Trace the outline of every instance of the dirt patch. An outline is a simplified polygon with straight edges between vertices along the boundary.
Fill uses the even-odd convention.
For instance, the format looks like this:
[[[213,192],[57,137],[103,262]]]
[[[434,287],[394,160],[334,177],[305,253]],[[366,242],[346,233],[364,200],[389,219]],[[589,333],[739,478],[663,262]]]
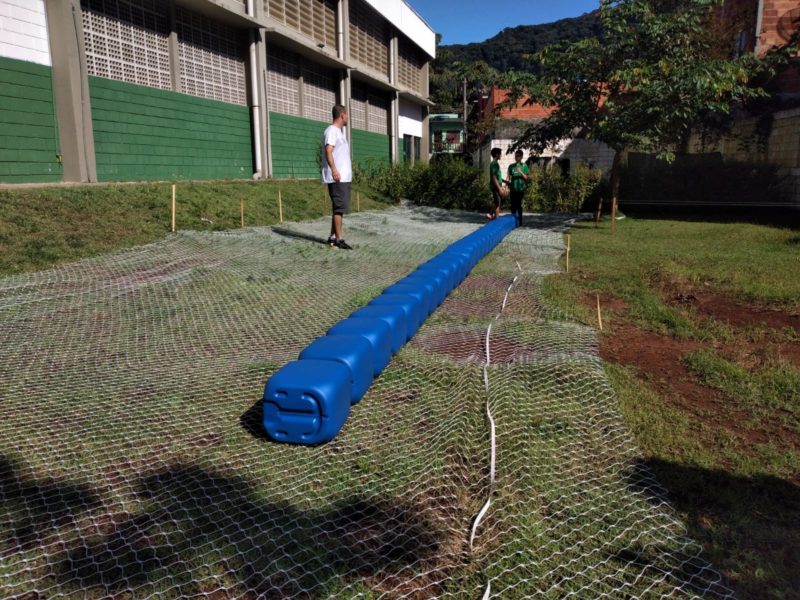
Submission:
[[[734,434],[740,444],[744,447],[775,442],[788,447],[800,448],[800,435],[787,428],[777,419],[760,420],[758,427],[752,427],[752,415],[747,411],[739,409],[721,393],[702,384],[687,367],[684,360],[689,353],[701,349],[712,349],[726,356],[742,355],[742,344],[717,345],[691,340],[680,340],[641,329],[623,320],[618,320],[608,334],[601,336],[600,354],[604,361],[633,367],[655,388],[663,399],[682,411],[705,423],[717,428],[721,427]],[[768,347],[772,352],[778,347],[784,348],[782,356],[800,356],[800,349],[797,344],[773,344],[764,342],[751,344],[748,351],[759,352]]]
[[[670,300],[673,306],[679,305],[693,308],[699,316],[712,318],[733,328],[744,328],[761,327],[780,330],[788,328],[800,333],[800,311],[787,311],[759,305],[745,305],[730,298],[702,291],[696,291],[675,293]]]

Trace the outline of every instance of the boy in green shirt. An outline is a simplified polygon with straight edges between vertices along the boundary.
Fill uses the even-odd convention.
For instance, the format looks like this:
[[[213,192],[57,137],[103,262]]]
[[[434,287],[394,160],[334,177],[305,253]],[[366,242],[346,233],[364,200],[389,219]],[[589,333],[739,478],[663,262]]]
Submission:
[[[528,166],[522,162],[523,154],[523,150],[517,150],[515,154],[515,163],[508,167],[507,176],[510,187],[511,211],[516,217],[518,226],[522,226],[523,204],[523,200],[526,189],[530,179]]]
[[[490,187],[493,198],[493,208],[491,212],[486,215],[488,219],[492,220],[500,217],[500,209],[502,198],[507,195],[507,190],[502,185],[507,182],[503,179],[502,170],[499,163],[499,159],[503,152],[498,147],[491,150],[492,161],[490,164]]]

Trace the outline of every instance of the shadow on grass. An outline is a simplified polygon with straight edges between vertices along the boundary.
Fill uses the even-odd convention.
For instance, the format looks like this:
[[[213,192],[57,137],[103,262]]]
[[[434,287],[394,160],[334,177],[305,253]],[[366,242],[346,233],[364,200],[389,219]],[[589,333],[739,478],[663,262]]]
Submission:
[[[240,417],[239,421],[242,428],[254,438],[265,441],[272,441],[268,435],[263,425],[263,400],[261,398],[255,403],[244,413]]]
[[[43,538],[55,532],[61,527],[70,525],[76,515],[98,508],[101,504],[99,496],[94,490],[84,485],[56,479],[37,480],[23,475],[21,464],[7,457],[0,456],[0,497],[4,514],[0,522],[0,548],[4,552],[30,548]]]
[[[687,525],[689,536],[703,546],[705,558],[718,569],[729,574],[727,585],[732,586],[740,598],[791,597],[800,587],[800,555],[796,552],[800,544],[800,486],[772,476],[741,477],[723,471],[699,468],[651,458],[636,465],[630,474],[629,485],[646,495],[656,504],[665,500],[654,486],[653,474],[666,493],[666,497]]]
[[[2,491],[6,505],[13,503],[4,551],[30,551],[47,556],[47,573],[41,579],[24,583],[31,589],[53,586],[54,593],[82,592],[93,597],[129,593],[138,596],[166,594],[185,597],[225,590],[225,597],[282,598],[293,596],[312,598],[325,597],[351,582],[373,578],[378,589],[381,579],[396,577],[407,567],[435,554],[448,535],[419,507],[383,497],[346,497],[337,503],[314,507],[312,497],[302,507],[280,499],[266,498],[259,493],[270,488],[268,481],[256,486],[246,479],[195,465],[177,464],[145,475],[133,481],[133,493],[140,510],[135,513],[99,514],[98,494],[66,481],[44,483],[26,479],[14,464],[5,459]],[[81,530],[78,523],[101,522],[104,527]],[[52,537],[62,526],[68,535],[65,541]]]
[[[277,227],[273,227],[272,231],[279,236],[302,241],[307,241],[327,246],[329,245],[326,238],[315,236],[286,228]]]

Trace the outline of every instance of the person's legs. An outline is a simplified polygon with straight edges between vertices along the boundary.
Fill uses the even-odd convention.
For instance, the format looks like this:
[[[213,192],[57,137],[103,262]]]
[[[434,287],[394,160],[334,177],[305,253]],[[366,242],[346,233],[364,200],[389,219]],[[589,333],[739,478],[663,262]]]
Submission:
[[[499,216],[500,212],[501,197],[499,193],[496,189],[492,189],[493,207],[490,212],[486,215],[489,220],[494,220]]]
[[[523,200],[524,192],[511,192],[511,204],[512,214],[514,214],[518,225],[522,226]]]
[[[332,235],[335,239],[331,245],[335,245],[342,249],[350,249],[350,246],[343,241],[343,217],[345,213],[349,211],[350,206],[351,186],[349,182],[343,183],[339,182],[331,185],[332,214]]]

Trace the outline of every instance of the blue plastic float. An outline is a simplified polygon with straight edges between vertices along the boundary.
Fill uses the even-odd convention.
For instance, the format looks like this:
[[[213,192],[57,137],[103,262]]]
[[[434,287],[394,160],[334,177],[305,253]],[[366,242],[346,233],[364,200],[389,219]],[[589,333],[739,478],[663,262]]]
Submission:
[[[414,336],[427,318],[466,277],[475,265],[504,239],[516,226],[515,216],[509,215],[492,221],[449,246],[437,256],[424,263],[413,272],[385,289],[382,294],[332,327],[326,335],[316,340],[300,353],[299,360],[286,364],[267,381],[263,403],[263,426],[274,441],[304,445],[314,445],[328,442],[336,436],[348,418],[351,405],[361,400],[373,382],[388,365],[392,355]]]

